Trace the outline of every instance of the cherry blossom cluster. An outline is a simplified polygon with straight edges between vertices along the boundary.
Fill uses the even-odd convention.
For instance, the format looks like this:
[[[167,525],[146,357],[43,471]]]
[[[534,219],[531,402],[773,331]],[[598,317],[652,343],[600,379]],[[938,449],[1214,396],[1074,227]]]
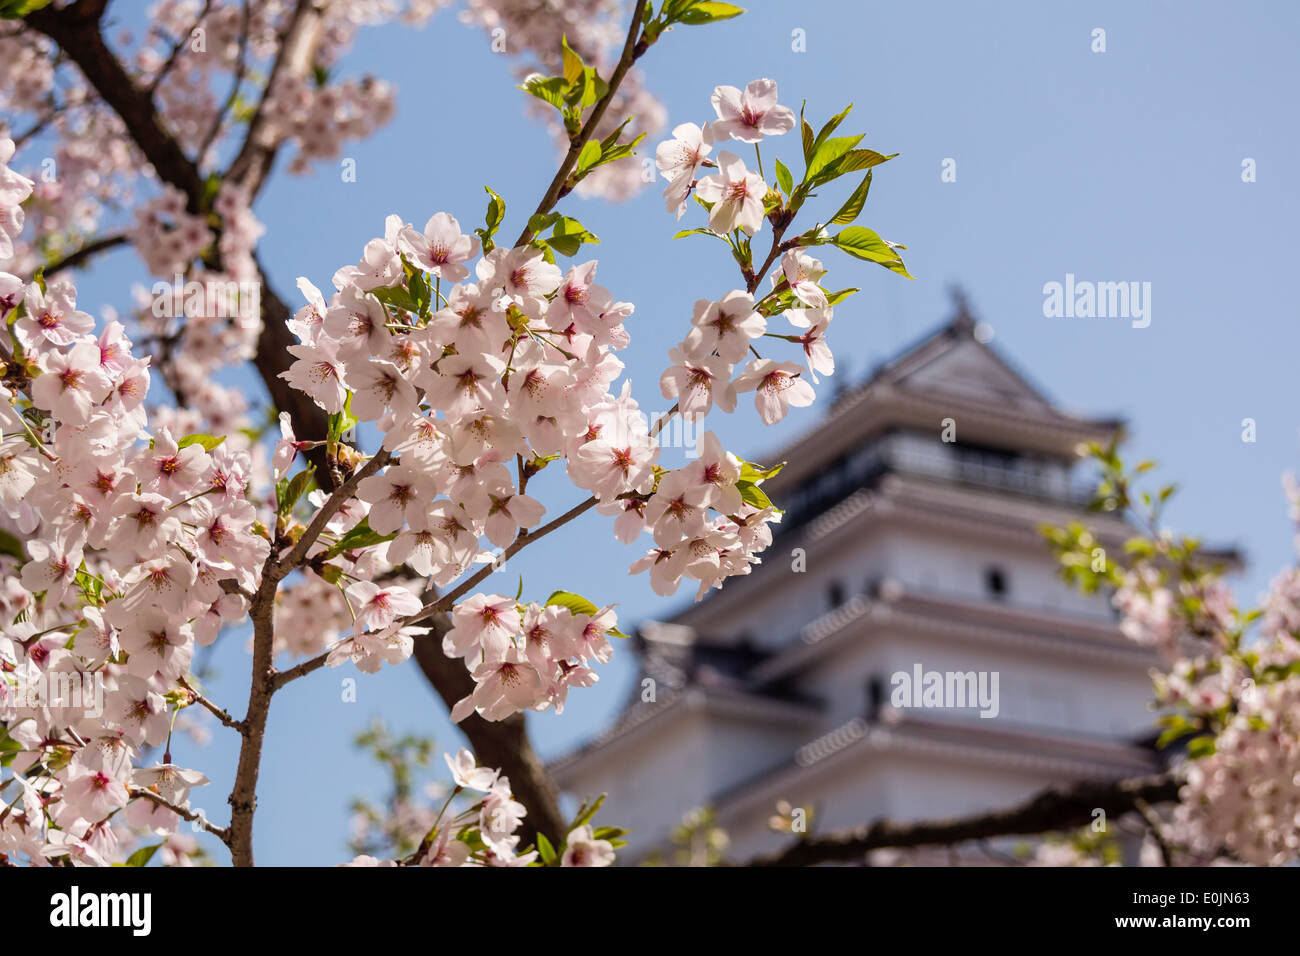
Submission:
[[[1160,651],[1166,665],[1153,673],[1157,703],[1162,707],[1163,744],[1179,743],[1186,753],[1177,762],[1184,779],[1179,802],[1161,825],[1175,859],[1181,863],[1224,859],[1271,866],[1294,860],[1300,850],[1300,642],[1300,570],[1291,568],[1276,576],[1265,597],[1256,634],[1246,634],[1248,616],[1239,612],[1232,591],[1217,573],[1205,571],[1169,532],[1154,533],[1142,557],[1120,574],[1112,600],[1121,616],[1120,631],[1131,640]],[[1293,520],[1297,518],[1295,482],[1287,478]]]
[[[79,72],[59,64],[52,42],[16,21],[0,23],[0,114],[31,120],[23,130],[0,120],[0,135],[47,134],[47,154],[28,205],[32,238],[16,254],[13,272],[29,276],[43,263],[73,252],[116,211],[132,207],[132,189],[146,167],[116,114],[94,95]],[[205,170],[215,168],[231,135],[250,114],[233,92],[272,72],[294,5],[275,0],[162,0],[149,7],[149,28],[138,38],[123,30],[115,39],[140,88],[152,88],[165,127]],[[451,0],[354,0],[348,3],[322,5],[307,76],[281,71],[258,113],[266,136],[288,141],[297,148],[287,168],[294,173],[306,173],[313,161],[337,159],[346,143],[367,138],[391,119],[395,106],[394,89],[373,76],[335,80],[331,75],[361,29],[395,21],[418,28]],[[502,51],[533,58],[523,72],[556,65],[562,35],[602,66],[608,66],[621,39],[619,4],[603,0],[569,0],[560,4],[510,0],[470,0],[461,17],[483,27]],[[654,133],[663,125],[664,109],[633,69],[608,115],[635,115],[635,129]],[[630,158],[596,169],[579,187],[583,194],[622,198],[644,186],[640,163]],[[612,119],[597,133],[602,137],[613,129]],[[564,129],[556,127],[557,143],[564,139]]]
[[[477,684],[474,693],[459,702],[452,710],[452,720],[457,723],[475,710],[491,721],[525,710],[543,710],[552,706],[561,714],[570,686],[589,687],[599,679],[587,661],[607,662],[614,656],[606,634],[616,629],[616,616],[609,606],[592,614],[576,614],[564,606],[521,605],[501,595],[477,595],[459,604],[453,612],[453,626],[443,638],[443,651],[450,657],[465,660]]]
[[[172,709],[193,702],[183,682],[196,644],[211,644],[223,624],[242,619],[270,543],[254,531],[256,508],[245,496],[250,456],[222,445],[180,440],[164,427],[148,433],[144,405],[150,382],[149,360],[136,357],[120,323],[108,322],[96,336],[93,317],[77,309],[75,287],[62,279],[26,284],[18,301],[7,298],[3,317],[11,319],[15,353],[6,358],[6,380],[20,388],[0,390],[0,506],[13,541],[22,540],[26,561],[4,558],[4,629],[0,637],[0,715],[15,751],[10,767],[18,792],[0,819],[0,852],[37,859],[67,857],[84,864],[116,859],[119,835],[110,822],[119,811],[128,825],[161,834],[175,832],[190,788],[208,782],[202,774],[170,763],[139,764],[145,752],[169,742]],[[0,168],[4,212],[31,186],[4,166]],[[5,141],[0,154],[12,155],[12,143]]]
[[[338,158],[345,142],[365,139],[391,120],[395,110],[394,89],[386,82],[373,78],[346,81],[320,88],[310,80],[287,76],[271,90],[265,109],[266,115],[282,135],[296,144],[298,151],[288,168],[291,173],[306,173],[314,160]]]
[[[403,567],[443,589],[476,563],[494,560],[479,539],[502,551],[540,523],[546,508],[526,493],[527,478],[559,457],[574,485],[590,492],[603,512],[617,516],[615,535],[627,543],[649,530],[657,546],[631,570],[649,570],[656,591],[672,594],[683,577],[699,582],[699,596],[731,575],[747,573],[771,540],[769,523],[780,518],[775,508],[741,494],[756,478],[708,432],[696,461],[672,472],[657,466],[658,442],[626,384],[616,396],[610,388],[624,366],[614,353],[631,342],[624,323],[634,310],[595,282],[596,261],[561,270],[542,247],[495,248],[475,261],[481,243],[447,213],[437,213],[420,229],[389,216],[384,236],[369,241],[358,264],[337,270],[330,300],[306,279],[299,282],[308,302],[290,323],[300,341],[285,379],[328,412],[375,425],[395,462],[365,478],[307,557],[332,560],[312,593],[333,582],[342,589],[357,627],[329,651],[330,665],[350,659],[365,671],[409,657],[417,631],[409,621],[423,606],[409,583],[373,583],[374,576]],[[447,651],[466,660],[478,687],[456,710],[497,720],[523,709],[561,708],[568,687],[594,682],[588,661],[609,658],[603,630],[614,626],[612,613],[591,616],[600,626],[572,618],[567,611],[479,595],[456,610],[458,625],[448,638]],[[742,358],[750,335],[764,324],[747,293],[734,293],[720,303],[700,303],[694,328],[679,351],[691,362],[723,370],[722,392],[758,388],[760,410],[802,401],[805,384],[783,368],[750,368],[731,384],[729,362]],[[709,412],[711,382],[676,367],[664,374],[664,392],[691,421]],[[298,452],[307,448],[285,420],[276,456],[276,477],[287,474]],[[364,519],[367,531],[389,538],[381,557],[342,547]],[[819,270],[805,268],[796,291],[814,298]],[[340,621],[328,613],[311,640],[327,638]],[[464,610],[500,616],[473,630]],[[777,281],[786,289],[797,260],[789,255]]]
[[[380,860],[370,855],[360,855],[344,866],[356,867],[403,866],[450,867],[472,866],[515,867],[541,864],[569,867],[600,867],[612,865],[621,830],[610,828],[596,829],[589,823],[600,803],[583,808],[559,849],[543,843],[541,848],[518,854],[520,838],[517,832],[527,812],[524,806],[513,799],[508,778],[495,770],[478,766],[471,752],[463,748],[454,756],[444,755],[456,788],[429,824],[419,823],[425,834],[414,853],[400,860]],[[451,810],[454,797],[474,794],[463,809]]]
[[[1295,678],[1257,686],[1250,685],[1239,695],[1234,712],[1216,738],[1213,753],[1189,762],[1187,781],[1174,811],[1172,832],[1189,853],[1207,859],[1222,854],[1256,865],[1279,865],[1292,862],[1300,855],[1300,680]],[[1300,657],[1292,657],[1291,663],[1300,662]]]
[[[674,471],[658,466],[658,441],[626,384],[614,394],[633,308],[595,282],[595,260],[560,270],[545,239],[512,249],[494,248],[479,259],[480,239],[463,232],[457,219],[440,211],[419,228],[390,215],[383,235],[368,242],[358,263],[335,272],[330,299],[305,279],[299,282],[308,303],[292,319],[294,363],[283,377],[328,413],[376,426],[392,462],[363,480],[308,556],[319,581],[302,585],[315,594],[331,583],[342,591],[356,627],[328,651],[330,665],[350,659],[365,671],[409,657],[423,604],[411,582],[394,581],[390,572],[421,576],[440,589],[460,578],[474,563],[493,560],[480,539],[503,552],[540,525],[546,508],[526,493],[527,478],[560,457],[573,484],[591,493],[601,512],[616,516],[615,536],[628,543],[649,532],[655,545],[631,570],[649,571],[655,591],[671,595],[685,577],[698,583],[697,599],[732,575],[749,573],[780,515],[754,488],[766,476],[723,449],[712,431],[704,436],[696,460]],[[688,336],[672,352],[660,389],[685,419],[698,422],[716,406],[732,412],[738,392],[756,391],[756,407],[769,425],[815,397],[800,365],[759,358],[740,367],[768,326],[761,308],[777,302],[800,335],[783,336],[804,346],[809,375],[833,370],[820,336],[831,316],[820,263],[795,246],[785,252],[761,304],[745,289],[697,303]],[[581,639],[589,625],[562,608],[520,604],[499,595],[477,595],[459,606],[444,649],[467,662],[477,689],[455,709],[458,719],[475,710],[488,719],[562,704],[568,687],[594,681],[588,662],[608,659],[603,626]],[[745,93],[721,86],[714,96],[721,131],[749,140],[789,129],[790,112],[776,104],[774,84],[756,80]],[[286,420],[276,455],[276,477],[282,478],[311,443],[299,440]],[[388,538],[381,557],[343,546],[360,531]],[[331,612],[310,631],[309,644],[336,634],[342,616]],[[690,173],[661,162],[672,182]]]

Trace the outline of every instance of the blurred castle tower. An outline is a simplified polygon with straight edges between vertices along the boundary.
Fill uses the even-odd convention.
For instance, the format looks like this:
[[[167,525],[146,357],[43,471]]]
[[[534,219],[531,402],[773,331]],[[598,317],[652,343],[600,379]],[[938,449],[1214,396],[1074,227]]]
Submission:
[[[1153,654],[1122,637],[1106,596],[1080,596],[1061,582],[1038,525],[1084,520],[1098,530],[1102,546],[1119,548],[1129,532],[1117,519],[1084,514],[1086,498],[1071,478],[1076,445],[1112,439],[1121,422],[1078,417],[1059,410],[993,350],[959,297],[953,321],[878,370],[870,380],[841,394],[824,421],[763,463],[790,462],[764,489],[786,513],[762,565],[665,622],[644,622],[636,636],[642,671],[628,704],[607,732],[551,766],[561,790],[580,796],[606,791],[631,835],[624,863],[664,847],[673,828],[694,808],[711,806],[731,839],[729,859],[775,849],[790,840],[767,827],[778,801],[812,809],[816,831],[860,825],[884,816],[899,821],[970,813],[1012,805],[1048,785],[1144,774],[1159,768],[1150,743]],[[980,717],[981,707],[893,707],[896,689],[919,673],[997,675],[996,716]]]

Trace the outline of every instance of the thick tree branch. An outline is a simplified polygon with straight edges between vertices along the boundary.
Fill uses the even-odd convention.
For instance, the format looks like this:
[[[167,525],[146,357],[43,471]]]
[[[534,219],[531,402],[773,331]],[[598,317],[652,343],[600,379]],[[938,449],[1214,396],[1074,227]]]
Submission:
[[[328,3],[315,0],[298,0],[282,35],[278,53],[240,149],[223,179],[243,184],[248,188],[250,198],[256,196],[260,191],[272,166],[282,138],[269,119],[266,110],[267,101],[281,76],[304,77],[312,68],[315,54],[323,35],[324,14]]]
[[[1172,773],[1102,783],[1090,782],[1047,788],[1021,804],[991,812],[964,817],[900,823],[880,819],[871,824],[795,842],[781,851],[749,860],[739,865],[757,867],[790,867],[839,862],[859,862],[869,850],[953,844],[1002,836],[1035,834],[1075,828],[1091,823],[1098,808],[1113,820],[1144,805],[1176,800],[1181,783]]]
[[[131,138],[154,168],[160,178],[180,189],[186,195],[191,212],[198,212],[202,198],[202,182],[196,167],[185,154],[175,137],[166,128],[149,92],[139,86],[104,42],[100,23],[106,0],[80,0],[67,8],[46,7],[28,15],[23,22],[51,39],[74,62],[97,93],[121,118]]]
[[[132,140],[152,165],[159,178],[185,193],[191,212],[198,211],[204,191],[196,163],[190,160],[164,125],[150,93],[139,87],[102,39],[100,21],[105,3],[82,0],[62,10],[50,6],[27,16],[25,23],[52,39],[84,75],[99,96],[118,114]],[[276,409],[288,412],[298,434],[307,441],[325,438],[328,417],[308,396],[291,388],[278,374],[288,369],[291,358],[286,348],[297,342],[285,324],[292,314],[286,303],[274,291],[264,269],[258,261],[263,327],[253,361]],[[323,448],[309,453],[308,458],[316,466],[317,482],[327,491],[333,487]],[[293,24],[307,16],[310,3],[302,0],[288,29],[289,39],[294,39]],[[260,189],[265,169],[256,182]],[[60,267],[75,264],[65,261]]]
[[[251,606],[250,613],[253,625],[253,656],[251,682],[247,712],[240,724],[242,739],[234,783],[228,799],[232,809],[228,843],[234,866],[254,866],[253,826],[262,751],[271,701],[275,686],[273,614],[278,581],[272,572],[275,560],[274,552],[268,557],[263,569],[262,579]]]

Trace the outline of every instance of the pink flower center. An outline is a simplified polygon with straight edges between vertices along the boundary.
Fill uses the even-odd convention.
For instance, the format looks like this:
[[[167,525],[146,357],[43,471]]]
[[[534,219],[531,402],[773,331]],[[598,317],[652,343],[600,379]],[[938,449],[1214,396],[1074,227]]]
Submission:
[[[738,180],[727,182],[725,188],[725,200],[735,202],[747,199],[749,195],[749,187],[746,179]]]

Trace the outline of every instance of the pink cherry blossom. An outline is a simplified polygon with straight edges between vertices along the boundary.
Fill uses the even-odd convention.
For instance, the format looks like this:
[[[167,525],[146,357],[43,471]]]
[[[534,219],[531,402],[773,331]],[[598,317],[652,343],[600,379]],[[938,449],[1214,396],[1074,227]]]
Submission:
[[[713,204],[709,217],[709,226],[718,234],[725,235],[738,228],[751,236],[760,230],[764,216],[763,200],[768,188],[758,173],[748,171],[743,161],[734,154],[724,151],[718,155],[719,173],[699,179],[696,191],[700,198]]]
[[[756,359],[748,363],[744,371],[733,383],[738,392],[756,390],[755,404],[764,423],[770,425],[784,419],[790,406],[805,407],[812,404],[815,396],[812,387],[800,377],[801,368],[794,362],[779,362],[769,359]]]
[[[792,110],[777,104],[777,83],[769,79],[758,79],[749,83],[743,92],[732,86],[718,86],[713,93],[712,102],[719,120],[713,124],[714,134],[717,138],[728,137],[748,143],[758,143],[766,136],[783,134],[794,128],[796,118]]]

